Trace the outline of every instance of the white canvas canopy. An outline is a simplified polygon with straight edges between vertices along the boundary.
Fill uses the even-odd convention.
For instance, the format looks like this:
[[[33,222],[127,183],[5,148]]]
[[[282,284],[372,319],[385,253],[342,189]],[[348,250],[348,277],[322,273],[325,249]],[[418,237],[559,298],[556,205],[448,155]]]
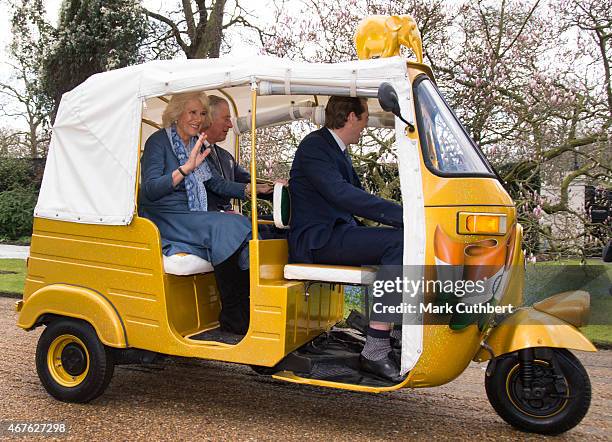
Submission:
[[[383,81],[400,81],[406,79],[406,65],[404,60],[397,58],[330,64],[295,63],[287,60],[267,57],[158,61],[97,74],[63,96],[54,126],[46,167],[35,216],[74,222],[114,225],[126,225],[130,223],[135,210],[136,193],[136,176],[143,112],[159,122],[165,101],[149,99],[195,90],[222,90],[232,96],[240,116],[249,115],[251,83],[281,85],[289,91],[298,84],[313,87],[333,86],[348,89],[356,94],[366,88],[372,91]],[[258,110],[282,105],[294,101],[312,100],[313,95],[291,96],[268,95],[258,98]],[[150,127],[142,132],[145,137],[155,129]]]
[[[259,91],[257,114],[280,115],[277,109],[315,99],[321,106],[331,94],[374,97],[381,82],[390,82],[397,91],[403,116],[410,122],[414,122],[411,92],[405,60],[398,57],[333,64],[297,63],[282,59],[266,57],[157,61],[95,75],[63,96],[55,123],[35,216],[78,223],[110,225],[129,225],[134,215],[136,206],[136,183],[140,148],[155,128],[143,123],[143,119],[159,122],[166,102],[162,99],[176,93],[200,90],[230,96],[236,107],[235,117],[249,116],[251,108],[251,89],[255,84]],[[423,197],[418,144],[404,135],[405,124],[395,117],[396,139],[404,213],[404,257],[404,265],[419,265],[424,263],[425,235]],[[412,369],[422,350],[422,327],[420,323],[403,327],[402,372]],[[369,100],[370,112],[388,124],[390,115],[382,115],[376,100]],[[413,304],[419,298],[406,300]]]

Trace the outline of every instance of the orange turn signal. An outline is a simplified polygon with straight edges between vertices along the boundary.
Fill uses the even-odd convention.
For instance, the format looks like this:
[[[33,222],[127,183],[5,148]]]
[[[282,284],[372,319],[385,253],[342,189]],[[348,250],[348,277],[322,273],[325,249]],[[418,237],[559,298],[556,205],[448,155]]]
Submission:
[[[506,215],[501,214],[479,213],[460,212],[458,218],[458,233],[463,234],[481,234],[504,235],[506,232]]]

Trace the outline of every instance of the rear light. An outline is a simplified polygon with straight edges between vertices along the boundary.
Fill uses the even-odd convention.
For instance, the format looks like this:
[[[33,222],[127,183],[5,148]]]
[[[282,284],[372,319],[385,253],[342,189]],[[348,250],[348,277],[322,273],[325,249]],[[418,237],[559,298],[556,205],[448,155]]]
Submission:
[[[507,232],[507,216],[503,214],[481,213],[460,212],[458,215],[458,219],[457,232],[460,234],[468,234],[473,235],[480,234],[503,235]]]

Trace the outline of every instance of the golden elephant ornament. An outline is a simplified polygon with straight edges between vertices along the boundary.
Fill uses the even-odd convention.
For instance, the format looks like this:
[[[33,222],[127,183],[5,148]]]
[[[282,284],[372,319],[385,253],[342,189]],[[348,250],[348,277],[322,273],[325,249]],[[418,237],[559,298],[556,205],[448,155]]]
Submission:
[[[422,43],[420,33],[417,25],[414,19],[409,15],[396,16],[398,15],[388,16],[377,15],[368,17],[361,22],[358,27],[355,36],[355,41],[358,58],[361,59],[382,58],[396,56],[400,54],[400,45],[403,45],[411,49],[414,53],[418,62],[422,64],[423,58]]]

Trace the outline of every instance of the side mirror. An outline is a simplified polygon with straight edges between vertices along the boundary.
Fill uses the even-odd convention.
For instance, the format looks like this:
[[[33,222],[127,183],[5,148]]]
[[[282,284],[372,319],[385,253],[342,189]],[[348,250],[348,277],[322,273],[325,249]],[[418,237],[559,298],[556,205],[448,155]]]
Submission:
[[[381,107],[384,111],[393,113],[396,116],[408,126],[410,133],[415,131],[414,125],[405,120],[401,115],[401,110],[397,94],[395,90],[391,84],[386,81],[379,86],[378,91],[378,100]]]
[[[378,91],[378,100],[380,105],[384,111],[391,112],[396,116],[400,116],[400,108],[396,91],[390,83],[384,82],[379,86]]]

